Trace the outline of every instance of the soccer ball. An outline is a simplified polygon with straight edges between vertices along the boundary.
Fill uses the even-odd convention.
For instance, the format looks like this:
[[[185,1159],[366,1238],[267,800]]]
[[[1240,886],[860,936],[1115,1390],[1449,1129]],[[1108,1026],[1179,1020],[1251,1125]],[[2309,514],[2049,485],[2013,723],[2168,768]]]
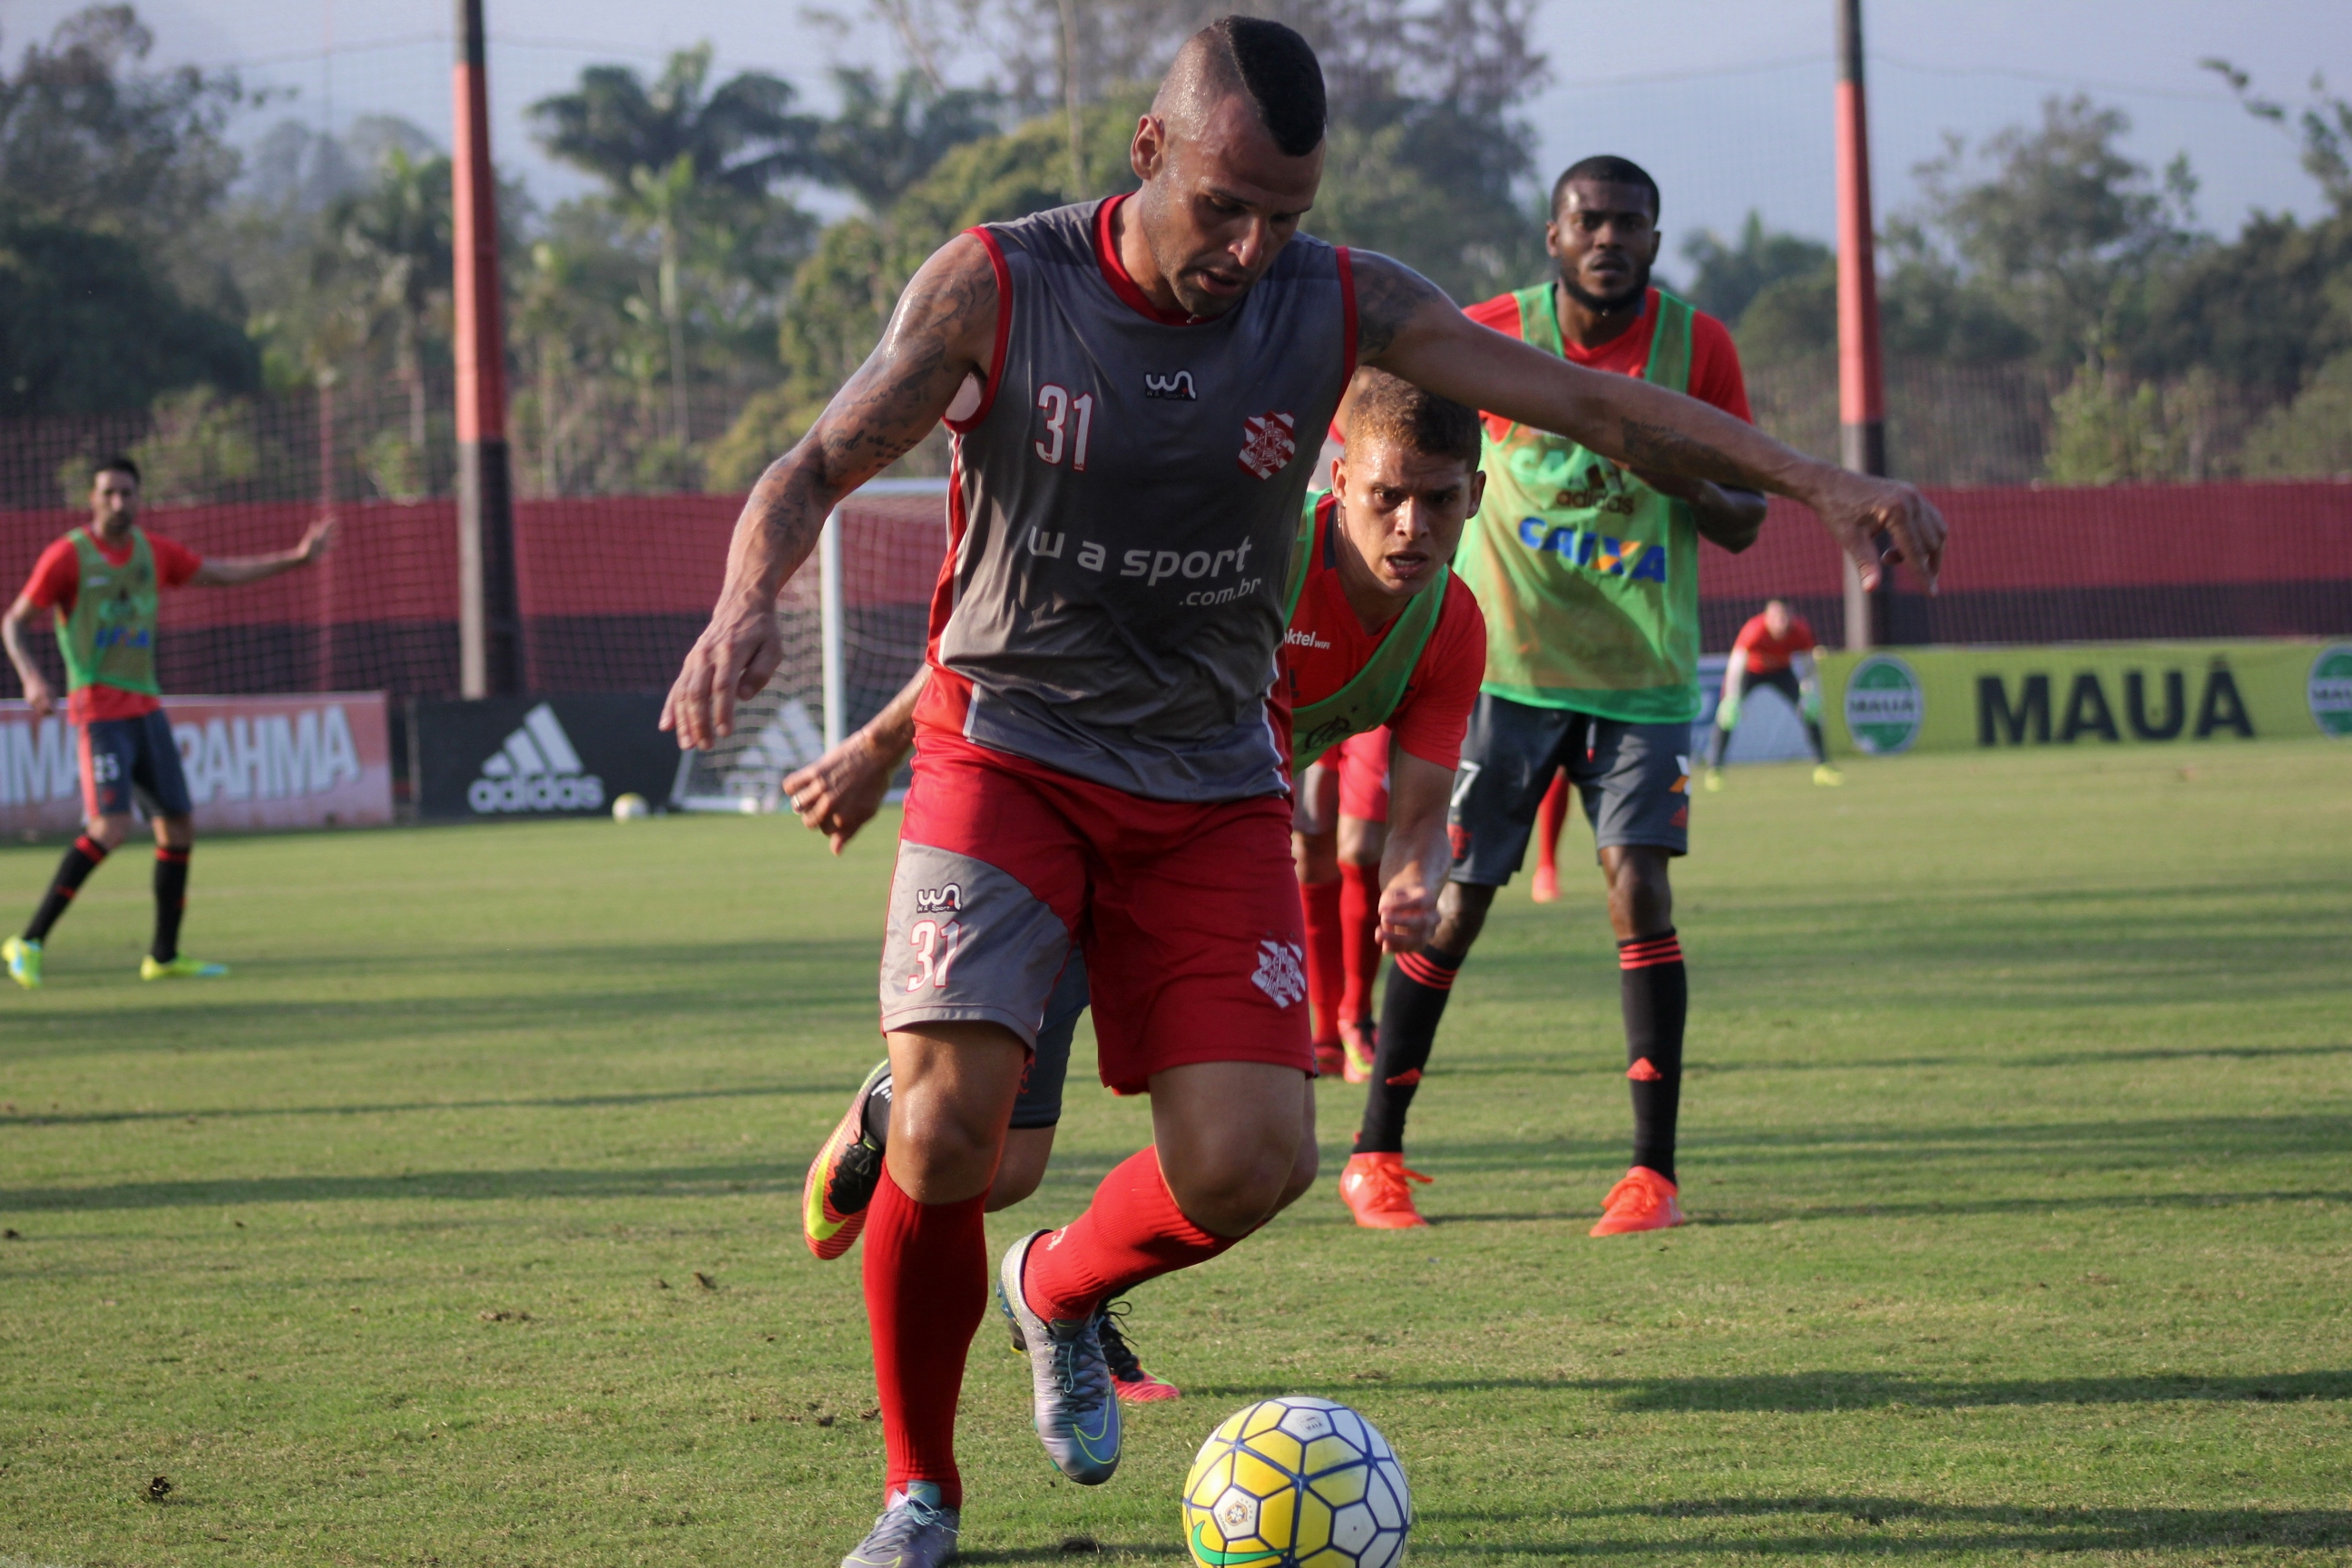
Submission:
[[[1324,1399],[1295,1394],[1256,1403],[1233,1415],[1214,1430],[1198,1453],[1184,1485],[1183,1513],[1187,1543],[1200,1568],[1391,1568],[1402,1560],[1411,1523],[1411,1502],[1402,1467],[1382,1435],[1351,1407]]]
[[[648,816],[650,808],[645,795],[632,792],[623,794],[614,799],[612,807],[613,817],[617,822],[625,822],[642,819]]]

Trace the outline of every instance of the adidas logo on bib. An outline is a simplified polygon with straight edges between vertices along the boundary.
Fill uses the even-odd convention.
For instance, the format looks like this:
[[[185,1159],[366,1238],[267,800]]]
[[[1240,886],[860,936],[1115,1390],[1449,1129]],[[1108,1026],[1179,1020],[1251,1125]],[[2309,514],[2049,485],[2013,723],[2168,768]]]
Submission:
[[[478,814],[570,809],[597,809],[605,804],[603,779],[584,772],[583,763],[550,705],[542,702],[527,712],[522,723],[482,765],[479,777],[468,786],[468,806]]]

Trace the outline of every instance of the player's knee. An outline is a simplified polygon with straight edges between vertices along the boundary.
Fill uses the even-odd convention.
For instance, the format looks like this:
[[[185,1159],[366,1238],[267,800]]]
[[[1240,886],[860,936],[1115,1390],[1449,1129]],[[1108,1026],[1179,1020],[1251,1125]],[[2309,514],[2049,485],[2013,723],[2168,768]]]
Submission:
[[[1167,1173],[1171,1192],[1181,1211],[1192,1223],[1214,1235],[1239,1237],[1254,1230],[1287,1201],[1285,1195],[1296,1172],[1296,1148],[1259,1146],[1190,1170]]]
[[[156,818],[155,831],[158,843],[167,848],[184,850],[192,847],[194,836],[192,817],[185,816],[165,816]]]
[[[126,815],[103,815],[91,819],[85,825],[85,832],[97,843],[110,851],[119,847],[129,836],[132,826],[131,819]]]
[[[1013,1130],[1007,1134],[984,1208],[992,1213],[1018,1205],[1037,1191],[1050,1158],[1054,1128]]]
[[[901,1091],[893,1098],[888,1159],[893,1176],[921,1202],[958,1201],[956,1197],[930,1194],[951,1194],[966,1196],[990,1188],[1000,1159],[1001,1131],[984,1110],[943,1094],[918,1095]]]
[[[1287,1179],[1275,1205],[1276,1212],[1286,1209],[1312,1189],[1319,1171],[1319,1151],[1312,1137],[1302,1137]]]

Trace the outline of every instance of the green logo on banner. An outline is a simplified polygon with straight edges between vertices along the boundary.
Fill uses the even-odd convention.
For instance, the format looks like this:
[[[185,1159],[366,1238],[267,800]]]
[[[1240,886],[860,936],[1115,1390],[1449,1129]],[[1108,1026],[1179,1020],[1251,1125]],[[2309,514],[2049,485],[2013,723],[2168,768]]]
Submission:
[[[1917,738],[1924,720],[1925,698],[1919,679],[1906,661],[1889,655],[1873,655],[1856,666],[1844,689],[1844,712],[1848,731],[1860,749],[1872,755],[1895,754],[1908,749]]]
[[[2338,644],[2324,649],[2311,667],[2307,686],[2307,698],[2310,712],[2322,731],[2333,737],[2352,737],[2352,645]]]

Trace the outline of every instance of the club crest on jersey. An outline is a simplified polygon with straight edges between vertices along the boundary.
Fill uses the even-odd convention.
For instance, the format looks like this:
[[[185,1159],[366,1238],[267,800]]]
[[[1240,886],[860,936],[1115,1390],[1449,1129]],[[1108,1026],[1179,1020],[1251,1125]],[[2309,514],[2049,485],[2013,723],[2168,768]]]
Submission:
[[[961,884],[950,883],[939,889],[918,889],[915,894],[915,903],[918,913],[961,912]]]
[[[1270,479],[1290,462],[1297,453],[1296,421],[1290,413],[1272,411],[1244,419],[1244,440],[1237,458],[1241,468],[1262,479]]]
[[[1196,394],[1192,378],[1189,370],[1181,370],[1172,375],[1162,376],[1146,373],[1143,378],[1146,396],[1150,399],[1196,401]]]
[[[1304,971],[1304,949],[1298,945],[1267,938],[1261,940],[1258,964],[1251,981],[1279,1005],[1286,1008],[1305,999],[1307,992]]]

